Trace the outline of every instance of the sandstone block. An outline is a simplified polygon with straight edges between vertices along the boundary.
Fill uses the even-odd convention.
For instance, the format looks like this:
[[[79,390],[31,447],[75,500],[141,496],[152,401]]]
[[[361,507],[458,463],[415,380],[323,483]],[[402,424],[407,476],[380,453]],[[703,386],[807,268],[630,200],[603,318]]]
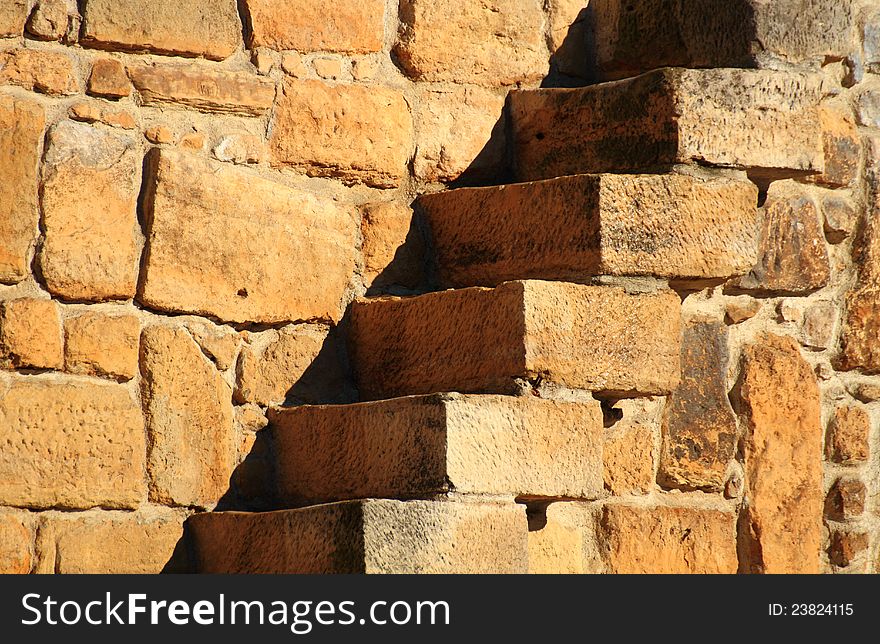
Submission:
[[[824,230],[827,240],[834,244],[839,243],[851,236],[855,229],[858,219],[857,207],[852,200],[845,197],[839,196],[835,193],[831,193],[822,200],[822,209],[824,217]]]
[[[750,539],[746,564],[750,571],[770,573],[819,573],[819,555],[822,539],[822,428],[820,422],[820,396],[815,376],[810,366],[802,357],[796,343],[789,338],[769,335],[745,349],[741,393],[745,406],[748,429],[745,445],[745,471],[748,527]]]
[[[819,113],[822,130],[824,155],[824,172],[814,178],[817,182],[831,186],[838,187],[851,185],[858,177],[861,153],[861,139],[850,108],[843,103],[835,106],[831,104],[820,107]]]
[[[400,5],[401,33],[394,50],[405,73],[413,79],[422,81],[471,83],[488,86],[498,86],[536,82],[546,73],[547,52],[543,37],[543,12],[540,0],[486,0],[479,2],[462,2],[458,0],[403,0]]]
[[[398,202],[381,202],[364,206],[361,230],[363,241],[362,249],[365,267],[364,275],[366,286],[382,287],[395,284],[410,288],[416,288],[423,280],[425,271],[426,251],[423,236],[413,223],[413,209]]]
[[[262,46],[277,50],[295,50],[304,52],[325,51],[352,53],[379,52],[383,47],[385,0],[339,0],[329,4],[320,0],[303,0],[294,5],[284,0],[246,0],[244,4],[248,12],[252,31],[250,43],[251,48]]]
[[[80,509],[98,506],[114,508],[133,508],[142,502],[145,491],[143,476],[145,444],[141,409],[127,389],[118,384],[30,376],[5,379],[0,383],[0,426],[4,427],[5,445],[0,454],[0,504],[33,508],[51,508]]]
[[[598,402],[581,404],[502,396],[465,396],[457,394],[442,394],[340,406],[300,407],[274,410],[270,416],[277,457],[276,470],[279,499],[285,504],[298,505],[363,498],[416,498],[449,492],[531,497],[595,498],[602,493],[602,417]]]
[[[593,62],[589,54],[588,43],[592,35],[589,5],[591,0],[550,0],[546,4],[549,10],[549,41],[552,67],[564,76],[582,79],[591,77]]]
[[[661,168],[678,163],[698,163],[749,169],[753,174],[776,178],[823,171],[824,154],[817,106],[822,95],[820,76],[798,73],[728,69],[699,70],[665,69],[622,81],[575,89],[514,90],[509,97],[515,172],[519,182],[576,174],[608,172],[627,172]]]
[[[117,60],[109,58],[95,60],[88,82],[88,92],[93,95],[113,99],[123,98],[130,95],[132,87],[123,64]]]
[[[233,54],[240,46],[242,29],[235,0],[189,0],[183,3],[176,0],[87,0],[84,4],[82,43],[98,48],[153,52],[161,54],[200,56],[214,60],[222,60]]]
[[[131,137],[64,120],[50,130],[44,168],[43,203],[43,221],[45,240],[40,256],[41,271],[51,293],[65,299],[94,301],[131,298],[135,294],[142,244],[142,237],[137,215],[137,205],[140,186],[142,159],[139,147]]]
[[[205,573],[353,574],[525,573],[528,565],[526,516],[523,507],[512,504],[462,503],[438,501],[413,501],[367,500],[316,506],[299,510],[252,514],[230,513],[199,514],[190,519],[194,537],[198,572]]]
[[[387,88],[352,85],[331,86],[319,81],[300,81],[285,78],[275,114],[270,145],[275,164],[293,166],[313,176],[330,176],[353,182],[360,181],[380,187],[395,187],[407,173],[407,165],[411,155],[413,128],[409,106],[400,91]]]
[[[152,157],[146,208],[149,217],[148,252],[140,301],[160,310],[210,315],[226,321],[271,323],[315,319],[338,320],[342,313],[342,298],[355,271],[357,224],[354,214],[331,202],[248,173],[233,166],[205,160],[189,154],[163,150]]]
[[[148,467],[151,500],[162,503],[186,506],[212,507],[227,490],[235,462],[236,445],[233,433],[233,413],[230,387],[202,354],[194,340],[183,329],[157,325],[146,328],[142,333],[141,356],[142,384],[149,440]]]
[[[79,80],[72,58],[66,54],[52,51],[28,49],[17,49],[0,53],[0,85],[12,85],[53,96],[66,96],[79,92]]]
[[[423,196],[418,200],[429,221],[442,282],[451,286],[478,285],[492,286],[511,279],[576,279],[596,275],[646,275],[686,279],[719,279],[746,272],[757,257],[757,191],[752,183],[727,179],[705,180],[678,174],[660,175],[580,175],[544,181],[487,188],[466,188]]]
[[[234,114],[248,116],[260,116],[271,108],[276,94],[275,85],[271,80],[243,72],[216,71],[206,65],[191,64],[186,66],[174,65],[143,65],[129,67],[129,73],[133,84],[145,105],[152,106],[174,105],[193,108],[202,112]]]
[[[31,369],[60,369],[63,364],[62,325],[57,304],[50,300],[22,298],[0,303],[0,364],[6,368]]]
[[[28,13],[30,8],[30,0],[6,0],[0,7],[0,37],[5,37],[20,36],[23,32],[25,23],[28,17]]]
[[[51,41],[61,40],[67,33],[70,14],[73,7],[67,0],[39,0],[34,10],[26,24],[26,31],[37,39]]]
[[[871,419],[866,410],[860,406],[841,406],[836,409],[829,426],[826,438],[826,457],[837,463],[863,462],[869,458],[869,438],[871,430]]]
[[[108,377],[124,380],[129,380],[137,375],[140,334],[140,321],[133,315],[114,315],[88,312],[76,317],[67,319],[64,326],[65,336],[65,370],[70,373]]]
[[[544,521],[543,525],[535,525],[530,517],[531,526],[528,536],[529,574],[595,574],[604,572],[604,566],[598,549],[596,529],[601,508],[593,504],[571,502],[551,503],[545,510],[544,516],[537,519]]]
[[[6,575],[13,574],[29,574],[33,566],[34,556],[34,527],[28,513],[21,512],[3,511],[0,515],[0,574]]]
[[[0,95],[0,149],[14,150],[15,154],[0,154],[0,283],[19,283],[30,273],[29,259],[32,246],[38,234],[39,214],[38,198],[39,172],[46,116],[43,107],[32,101]]]
[[[825,501],[825,513],[828,518],[838,521],[843,521],[856,518],[862,515],[864,511],[867,491],[865,485],[861,480],[854,478],[840,478],[831,487]]]
[[[654,454],[655,432],[659,428],[662,405],[660,400],[637,399],[620,401],[614,405],[614,409],[619,410],[623,415],[610,429],[606,430],[603,451],[603,476],[605,489],[614,496],[633,494],[646,494],[654,488],[656,479]]]
[[[220,371],[225,371],[233,365],[239,352],[239,347],[241,343],[241,336],[233,330],[201,321],[188,321],[185,326],[199,345],[203,353],[212,360]]]

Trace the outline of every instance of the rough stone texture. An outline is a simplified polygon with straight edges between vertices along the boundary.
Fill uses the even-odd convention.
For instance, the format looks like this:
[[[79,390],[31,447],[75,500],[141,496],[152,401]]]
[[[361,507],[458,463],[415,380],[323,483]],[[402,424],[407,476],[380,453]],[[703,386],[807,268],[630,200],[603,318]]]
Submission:
[[[383,202],[365,205],[363,212],[361,231],[363,240],[362,249],[364,257],[364,277],[366,286],[382,287],[395,284],[414,289],[423,281],[425,269],[426,251],[423,236],[413,223],[413,209],[394,202]]]
[[[604,566],[601,560],[596,541],[596,528],[601,508],[591,504],[565,502],[552,504],[547,507],[543,519],[545,524],[531,526],[528,536],[529,574],[594,574],[603,572]]]
[[[830,262],[817,206],[812,197],[795,181],[773,182],[770,188],[764,210],[759,259],[754,268],[747,275],[737,282],[737,287],[746,290],[786,295],[805,294],[822,288],[828,284],[831,274]]]
[[[867,461],[870,452],[869,439],[871,428],[871,418],[865,409],[860,406],[841,406],[836,409],[828,428],[825,447],[827,458],[837,463],[855,463]]]
[[[597,74],[605,78],[621,78],[659,67],[748,67],[759,65],[766,58],[780,58],[792,62],[809,61],[822,62],[825,56],[842,57],[849,53],[853,16],[850,0],[655,0],[628,2],[621,0],[591,0],[589,7]]]
[[[820,422],[820,397],[815,375],[792,339],[768,335],[744,350],[743,370],[741,391],[748,428],[744,449],[747,510],[745,519],[747,534],[743,567],[747,572],[786,573],[819,573],[819,556],[822,540],[822,429]]]
[[[213,506],[227,490],[235,462],[236,445],[233,434],[233,413],[230,387],[202,354],[194,340],[183,329],[157,325],[145,328],[141,340],[141,357],[142,385],[148,433],[148,467],[151,500],[166,504],[207,507]]]
[[[51,300],[27,298],[21,298],[0,303],[0,366],[7,368],[40,369],[59,369],[63,364],[62,325],[57,304]]]
[[[232,322],[277,322],[316,319],[338,320],[342,314],[342,298],[355,270],[357,224],[353,214],[339,205],[224,164],[207,161],[188,154],[163,150],[152,157],[146,211],[149,217],[148,250],[140,300],[160,310],[205,314]]]
[[[106,49],[116,49],[188,56],[201,56],[214,60],[222,60],[233,54],[240,46],[242,29],[235,0],[188,0],[184,3],[177,0],[85,0],[82,41],[86,45]]]
[[[5,0],[0,7],[0,37],[20,36],[24,29],[30,7],[30,0]]]
[[[65,338],[65,370],[70,373],[109,377],[121,380],[129,380],[138,374],[138,354],[140,335],[140,320],[134,315],[112,315],[99,312],[87,312],[75,317],[66,319],[64,324]]]
[[[604,488],[613,495],[645,494],[653,489],[655,480],[654,445],[654,437],[655,427],[659,425],[658,401],[642,400],[624,400],[618,402],[614,408],[620,410],[623,416],[605,434],[603,457],[603,470]]]
[[[274,83],[268,79],[242,72],[217,71],[206,65],[191,64],[186,66],[174,65],[142,65],[129,67],[129,75],[144,104],[150,106],[176,105],[193,108],[202,112],[235,114],[249,116],[260,116],[270,109],[275,99],[276,92]]]
[[[549,10],[549,43],[551,56],[551,64],[558,72],[567,77],[586,78],[590,77],[593,63],[587,47],[588,40],[591,36],[591,23],[589,9],[590,0],[549,0],[546,4]]]
[[[731,574],[737,572],[736,527],[736,514],[721,511],[692,508],[635,506],[615,504],[604,506],[599,526],[600,549],[606,562],[607,572],[617,574]]]
[[[735,455],[737,431],[736,418],[729,401],[727,380],[729,357],[727,328],[724,322],[698,318],[685,322],[681,346],[681,383],[668,399],[663,421],[663,446],[661,451],[659,479],[667,487],[690,489],[722,490],[728,465]]]
[[[68,0],[39,0],[26,25],[26,31],[38,39],[51,41],[60,40],[67,34],[70,13],[76,5],[69,4]]]
[[[383,47],[385,0],[340,0],[330,3],[320,0],[301,0],[294,4],[284,0],[245,0],[244,5],[247,10],[252,31],[250,42],[251,47],[267,47],[277,50],[295,50],[304,52],[323,51],[354,53],[379,52]]]
[[[444,182],[462,179],[470,181],[491,179],[499,174],[504,165],[505,147],[504,121],[501,117],[505,99],[503,95],[479,88],[456,86],[450,89],[438,89],[425,92],[421,97],[418,113],[421,135],[418,141],[414,164],[414,171],[416,176],[430,182]]]
[[[858,211],[855,204],[851,199],[831,193],[822,200],[822,209],[824,217],[824,229],[827,240],[834,244],[839,243],[851,236],[855,229],[858,218]]]
[[[42,198],[45,239],[40,255],[41,272],[50,292],[65,299],[94,301],[131,298],[135,293],[143,238],[136,213],[141,180],[142,155],[139,148],[129,136],[68,121],[63,121],[50,130],[44,168]]]
[[[346,181],[360,181],[380,187],[393,187],[399,184],[406,173],[412,145],[413,127],[409,106],[400,91],[379,87],[368,87],[357,85],[328,85],[320,81],[301,81],[285,79],[276,109],[270,142],[274,163],[294,166],[310,175],[338,177]]]
[[[858,115],[860,124],[869,127],[880,128],[880,91],[876,90],[874,91],[865,91],[859,96],[858,103]],[[880,28],[877,33],[880,34]]]
[[[838,521],[843,521],[856,518],[862,515],[865,509],[866,493],[867,493],[865,485],[861,480],[853,478],[839,478],[832,486],[825,501],[825,513],[828,518]]]
[[[119,385],[99,382],[29,376],[0,379],[0,424],[4,429],[3,448],[0,452],[0,504],[36,508],[86,508],[97,506],[116,508],[134,508],[141,502],[145,494],[143,475],[144,459],[144,432],[140,407],[127,389]]]
[[[90,123],[101,123],[114,127],[118,127],[132,131],[138,127],[134,115],[126,109],[118,109],[105,103],[97,101],[84,101],[73,104],[68,113],[72,120]]]
[[[832,345],[834,328],[837,315],[837,306],[831,302],[818,302],[805,310],[802,327],[802,343],[808,347],[819,350],[827,349]]]
[[[863,17],[863,48],[866,67],[873,73],[880,73],[880,8],[872,9],[868,8]]]
[[[17,49],[0,53],[0,85],[13,85],[53,96],[65,96],[75,94],[80,90],[78,77],[72,58],[65,53],[31,49]]]
[[[88,92],[93,95],[113,99],[123,98],[130,95],[132,87],[124,66],[120,61],[109,58],[97,59],[92,67],[88,83]]]
[[[267,158],[267,146],[260,136],[244,134],[234,134],[225,137],[215,146],[212,151],[216,159],[223,161],[231,161],[237,164],[247,164],[260,163]]]
[[[537,82],[546,72],[547,54],[543,36],[543,14],[540,0],[483,0],[479,2],[462,2],[458,0],[402,0],[400,4],[401,34],[394,51],[405,73],[415,80],[468,83],[490,86],[497,86]]]
[[[174,559],[174,553],[183,534],[183,517],[173,512],[163,511],[153,514],[142,513],[126,514],[89,513],[82,515],[65,515],[51,514],[43,520],[40,530],[40,550],[41,564],[60,574],[158,574]]]
[[[186,322],[186,327],[201,348],[204,354],[214,361],[220,371],[226,371],[234,364],[241,341],[240,335],[231,329],[216,326],[200,321]]]
[[[532,397],[436,395],[341,406],[304,407],[275,410],[270,417],[277,457],[277,489],[282,504],[299,505],[363,498],[418,498],[448,492],[531,497],[595,498],[602,493],[602,416],[598,402],[584,404],[547,401]]]
[[[725,308],[725,314],[726,320],[733,324],[739,324],[755,317],[761,309],[761,302],[745,296],[741,298],[729,300]]]
[[[841,567],[846,567],[852,564],[862,553],[868,549],[869,543],[869,534],[862,532],[848,532],[834,531],[831,536],[831,544],[829,548],[829,558],[832,564]]]
[[[511,92],[510,101],[515,173],[520,182],[583,173],[636,171],[693,162],[750,169],[753,174],[776,178],[824,170],[824,154],[817,105],[821,96],[821,76],[797,73],[730,69],[700,70],[665,69],[622,81],[575,89],[548,89]]]
[[[38,234],[39,211],[38,206],[38,184],[39,170],[46,117],[43,107],[35,102],[0,94],[0,149],[15,151],[15,154],[0,154],[0,283],[16,283],[22,281],[29,273],[29,258],[32,246]]]
[[[705,180],[678,174],[660,175],[583,175],[530,183],[487,188],[468,188],[422,196],[418,202],[429,220],[442,283],[452,286],[480,285],[493,286],[510,279],[576,279],[594,275],[644,275],[688,279],[714,279],[745,273],[757,257],[757,189],[749,182],[726,179]]]
[[[0,574],[6,575],[13,574],[27,574],[31,572],[34,560],[33,546],[34,538],[34,529],[29,514],[7,511],[0,511]]]
[[[525,573],[528,567],[527,524],[523,506],[504,504],[413,501],[366,500],[317,506],[299,510],[252,514],[230,513],[199,514],[190,519],[195,543],[197,570],[203,573],[251,573],[318,574],[347,573],[414,574]]]
[[[824,163],[824,171],[814,179],[818,182],[835,187],[851,185],[858,176],[861,153],[861,139],[853,117],[851,108],[843,104],[834,105],[830,104],[820,108],[819,115],[823,135]]]
[[[492,290],[476,288],[430,294],[412,298],[356,301],[351,310],[351,337],[354,369],[361,397],[367,400],[404,395],[449,391],[505,393],[514,389],[516,378],[527,378],[605,393],[666,394],[677,385],[679,376],[679,298],[671,291],[635,295],[618,288],[594,287],[554,282],[510,282]]]

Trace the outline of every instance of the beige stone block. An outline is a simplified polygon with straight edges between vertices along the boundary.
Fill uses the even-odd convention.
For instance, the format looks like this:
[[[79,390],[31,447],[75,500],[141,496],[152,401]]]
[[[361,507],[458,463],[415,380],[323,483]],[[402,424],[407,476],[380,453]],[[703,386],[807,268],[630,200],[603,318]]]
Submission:
[[[66,96],[80,92],[80,81],[73,59],[65,53],[32,49],[15,49],[0,53],[0,85],[12,85],[53,96]]]
[[[118,59],[104,58],[94,61],[88,83],[88,92],[93,95],[113,99],[123,98],[129,96],[132,89],[131,82],[126,73],[125,67]]]
[[[395,284],[410,288],[416,288],[424,280],[426,257],[426,250],[423,236],[414,224],[413,220],[414,216],[412,208],[396,201],[370,204],[364,207],[361,231],[363,240],[362,249],[364,260],[364,277],[366,285],[380,287]]]
[[[28,512],[0,511],[0,574],[6,575],[17,574],[27,574],[31,572],[34,562],[34,524]]]
[[[65,370],[70,373],[108,377],[124,380],[129,380],[137,376],[140,335],[140,321],[136,316],[86,312],[81,315],[65,320]]]
[[[0,302],[0,367],[21,369],[60,369],[63,364],[62,327],[58,305],[50,300],[27,298],[22,298]]]
[[[536,518],[544,524],[535,525],[535,518],[530,517],[530,530],[528,536],[529,574],[599,574],[605,571],[598,548],[596,529],[601,507],[591,504],[572,502],[552,503],[544,509],[544,516]]]
[[[18,36],[22,35],[30,7],[30,0],[6,0],[0,7],[0,37],[5,37]]]

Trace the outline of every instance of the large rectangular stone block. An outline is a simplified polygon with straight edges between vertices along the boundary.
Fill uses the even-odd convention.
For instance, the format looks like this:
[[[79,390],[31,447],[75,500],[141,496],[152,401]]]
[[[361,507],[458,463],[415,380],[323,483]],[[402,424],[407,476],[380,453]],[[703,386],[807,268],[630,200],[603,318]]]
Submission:
[[[451,391],[470,393],[504,393],[516,390],[518,380],[530,379],[622,396],[668,394],[679,380],[679,297],[670,290],[633,295],[620,288],[588,286],[556,282],[521,281],[505,283],[494,289],[475,288],[434,293],[411,298],[355,301],[351,311],[351,333],[354,370],[362,398],[370,400],[404,395]]]
[[[574,174],[654,170],[680,163],[697,163],[740,168],[772,178],[822,172],[824,168],[824,152],[818,105],[822,96],[820,76],[800,73],[733,69],[692,70],[675,68],[658,70],[631,79],[574,89],[550,89],[513,91],[510,98],[515,174],[520,182]]]
[[[382,574],[525,573],[528,565],[527,526],[524,506],[514,504],[478,503],[443,501],[413,501],[367,500],[315,506],[303,509],[268,513],[217,513],[196,515],[189,520],[194,538],[197,571],[203,573],[342,574],[365,573]]]
[[[683,279],[722,279],[747,272],[757,259],[758,245],[757,188],[750,182],[724,178],[703,179],[679,174],[660,175],[579,175],[544,181],[487,188],[467,188],[423,196],[418,200],[429,221],[442,282],[448,286],[495,285],[510,279],[580,279],[596,275],[652,276]]]
[[[567,403],[524,397],[441,394],[340,406],[320,406],[277,409],[269,414],[277,457],[276,469],[278,494],[283,503],[296,505],[361,498],[415,498],[449,492],[531,497],[597,498],[602,492],[602,455],[603,423],[599,403]]]

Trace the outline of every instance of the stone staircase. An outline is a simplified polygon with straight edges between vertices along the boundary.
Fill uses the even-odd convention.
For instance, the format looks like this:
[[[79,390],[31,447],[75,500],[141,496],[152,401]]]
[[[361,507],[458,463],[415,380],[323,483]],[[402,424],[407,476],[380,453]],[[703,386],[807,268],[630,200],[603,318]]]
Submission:
[[[489,573],[560,572],[530,556],[531,537],[551,515],[583,513],[570,521],[590,522],[599,569],[614,573],[638,569],[631,561],[644,557],[641,570],[685,571],[669,561],[686,558],[688,571],[736,572],[735,514],[712,509],[597,502],[608,496],[602,480],[604,417],[601,401],[668,395],[680,379],[680,291],[745,274],[757,260],[759,186],[775,179],[822,172],[824,160],[817,106],[821,96],[820,81],[806,74],[740,69],[667,69],[583,88],[515,91],[509,101],[515,185],[451,190],[422,197],[417,201],[430,227],[440,283],[452,289],[408,298],[359,299],[350,308],[350,358],[363,402],[349,405],[278,408],[272,411],[279,511],[260,513],[217,512],[191,518],[198,571],[232,573]],[[684,557],[679,551],[688,537],[700,543]],[[556,547],[581,548],[580,541],[562,539]]]

